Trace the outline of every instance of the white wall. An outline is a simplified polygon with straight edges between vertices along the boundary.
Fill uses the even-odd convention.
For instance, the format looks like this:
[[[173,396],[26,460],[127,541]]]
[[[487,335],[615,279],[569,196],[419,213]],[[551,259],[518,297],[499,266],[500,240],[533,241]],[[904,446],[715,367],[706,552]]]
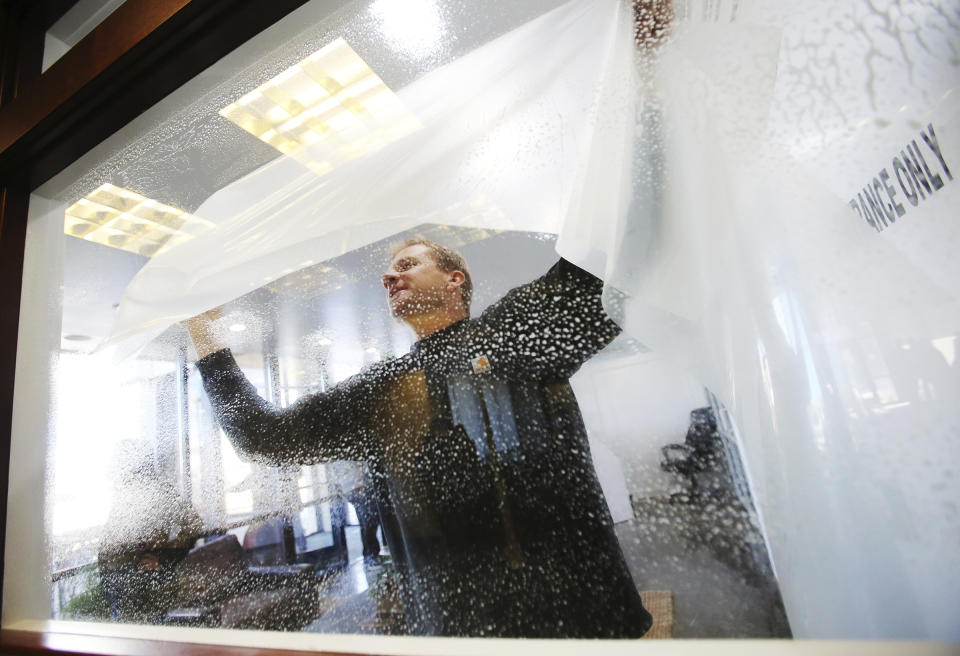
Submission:
[[[604,443],[594,439],[589,439],[590,450],[599,481],[614,523],[626,521],[633,518],[633,511],[622,461]]]
[[[663,445],[683,442],[689,422],[690,410],[707,405],[702,384],[691,374],[655,353],[626,354],[617,351],[599,356],[586,363],[571,380],[591,439],[601,442],[621,460],[629,494],[637,498],[666,495],[676,490],[676,477],[660,469],[661,449]]]

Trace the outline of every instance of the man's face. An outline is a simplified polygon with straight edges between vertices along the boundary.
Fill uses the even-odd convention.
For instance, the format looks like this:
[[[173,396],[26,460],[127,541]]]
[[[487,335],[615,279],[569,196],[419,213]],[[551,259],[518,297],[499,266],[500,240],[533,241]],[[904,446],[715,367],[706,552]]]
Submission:
[[[451,273],[442,271],[437,265],[430,248],[419,243],[399,250],[393,258],[387,271],[381,278],[387,293],[387,299],[392,315],[398,318],[409,317],[436,311],[444,307],[451,282]]]

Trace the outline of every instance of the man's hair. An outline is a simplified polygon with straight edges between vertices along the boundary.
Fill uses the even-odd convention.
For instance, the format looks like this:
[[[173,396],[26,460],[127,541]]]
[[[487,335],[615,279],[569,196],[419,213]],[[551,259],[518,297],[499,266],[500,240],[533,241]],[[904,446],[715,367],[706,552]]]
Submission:
[[[461,296],[464,307],[469,313],[473,290],[472,278],[467,265],[466,261],[460,253],[423,237],[418,237],[405,240],[394,247],[392,253],[394,258],[399,251],[412,246],[419,245],[426,246],[430,251],[437,266],[444,272],[461,271],[465,278],[460,288]]]

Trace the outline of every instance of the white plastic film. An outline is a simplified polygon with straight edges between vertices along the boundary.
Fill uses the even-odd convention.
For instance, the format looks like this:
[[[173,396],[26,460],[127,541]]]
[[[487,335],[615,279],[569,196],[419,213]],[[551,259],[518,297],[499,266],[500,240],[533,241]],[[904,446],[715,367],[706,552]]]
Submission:
[[[606,215],[621,212],[628,197],[629,158],[624,156],[633,125],[634,77],[632,10],[612,0],[594,0],[567,4],[422,77],[396,94],[422,128],[357,160],[344,157],[339,139],[329,139],[297,149],[215,194],[194,213],[217,224],[216,228],[148,262],[127,289],[116,319],[114,338],[142,335],[127,344],[140,344],[177,321],[223,303],[294,271],[424,223],[558,233],[563,226],[586,226]],[[321,176],[305,166],[322,162],[337,165]],[[386,130],[382,121],[368,128],[373,132]]]
[[[620,255],[608,261],[605,281],[629,295],[622,314],[626,330],[654,349],[690,366],[733,412],[742,436],[744,453],[795,637],[957,638],[960,573],[957,460],[960,432],[956,402],[960,389],[956,355],[959,320],[956,210],[960,185],[953,179],[960,161],[957,54],[960,43],[956,3],[750,3],[724,15],[694,16],[678,25],[657,71],[658,102],[649,104],[642,116],[635,208],[621,231]]]

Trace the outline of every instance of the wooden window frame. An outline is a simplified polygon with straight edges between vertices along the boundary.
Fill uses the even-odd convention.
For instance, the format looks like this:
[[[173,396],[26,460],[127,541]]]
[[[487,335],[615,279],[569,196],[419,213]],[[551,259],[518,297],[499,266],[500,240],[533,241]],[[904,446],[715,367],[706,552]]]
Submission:
[[[0,473],[0,508],[6,513],[8,493],[13,402],[24,248],[30,193],[170,93],[228,53],[302,5],[308,0],[128,0],[41,75],[43,44],[46,30],[75,4],[77,0],[0,0]],[[159,641],[3,629],[0,633],[0,654],[223,654],[224,647]],[[229,652],[243,656],[303,654],[292,650],[230,647]],[[6,536],[5,522],[0,522],[0,587]]]

